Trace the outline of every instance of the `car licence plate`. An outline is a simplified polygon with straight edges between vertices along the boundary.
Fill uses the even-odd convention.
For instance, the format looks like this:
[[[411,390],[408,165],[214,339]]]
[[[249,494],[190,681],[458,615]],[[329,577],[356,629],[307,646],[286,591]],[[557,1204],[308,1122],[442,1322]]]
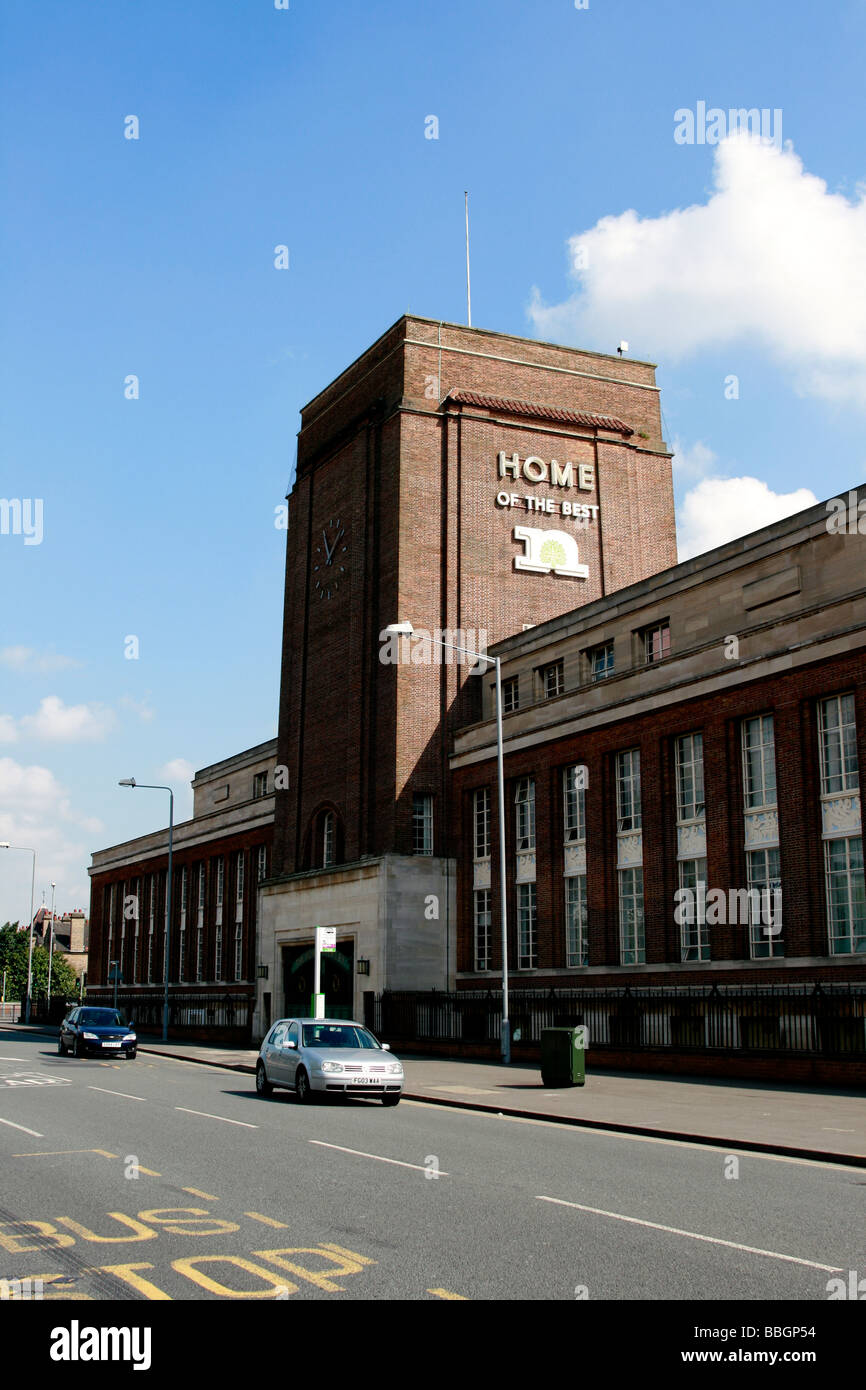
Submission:
[[[105,1048],[120,1048],[121,1046],[120,1041],[103,1041],[101,1045]]]
[[[360,1076],[353,1079],[349,1084],[374,1085],[380,1085],[384,1083],[381,1078],[370,1076]]]

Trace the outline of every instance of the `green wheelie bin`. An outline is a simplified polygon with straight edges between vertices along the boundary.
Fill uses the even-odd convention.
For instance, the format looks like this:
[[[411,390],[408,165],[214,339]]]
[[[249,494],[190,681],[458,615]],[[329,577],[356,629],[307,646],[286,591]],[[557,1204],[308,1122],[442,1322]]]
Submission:
[[[585,1084],[585,1051],[587,1043],[587,1030],[584,1025],[572,1027],[559,1027],[543,1029],[541,1033],[541,1061],[542,1079],[544,1086],[551,1087],[581,1086]]]

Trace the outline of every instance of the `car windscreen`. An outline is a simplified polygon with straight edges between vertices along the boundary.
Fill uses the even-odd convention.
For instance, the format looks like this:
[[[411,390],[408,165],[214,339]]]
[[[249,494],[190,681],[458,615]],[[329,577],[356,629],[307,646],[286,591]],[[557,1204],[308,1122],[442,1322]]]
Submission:
[[[346,1024],[314,1024],[303,1026],[303,1047],[308,1048],[354,1048],[375,1049],[380,1046],[373,1036],[363,1028]]]
[[[126,1026],[126,1021],[121,1013],[112,1009],[98,1009],[94,1008],[81,1011],[78,1020],[79,1024],[87,1026],[99,1026],[103,1027],[114,1026]]]

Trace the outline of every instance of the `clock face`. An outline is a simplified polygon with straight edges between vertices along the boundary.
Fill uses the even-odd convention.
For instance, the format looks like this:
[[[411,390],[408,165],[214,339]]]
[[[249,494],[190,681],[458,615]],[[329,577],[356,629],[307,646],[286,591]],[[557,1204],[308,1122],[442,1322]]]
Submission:
[[[313,559],[313,578],[314,588],[319,597],[329,599],[336,595],[341,585],[348,576],[348,541],[345,527],[339,518],[332,518],[321,531],[319,542],[314,546]]]

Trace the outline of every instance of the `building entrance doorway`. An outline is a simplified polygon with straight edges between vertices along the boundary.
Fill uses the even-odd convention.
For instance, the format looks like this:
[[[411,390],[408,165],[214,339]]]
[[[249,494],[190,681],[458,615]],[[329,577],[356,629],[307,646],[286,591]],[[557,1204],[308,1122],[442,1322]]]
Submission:
[[[353,1015],[354,940],[337,941],[337,950],[322,955],[321,987],[325,997],[325,1012],[328,1017],[351,1019]],[[282,951],[284,1000],[285,1005],[283,1017],[310,1016],[314,981],[314,949],[312,944],[302,944],[295,946],[283,946]]]

